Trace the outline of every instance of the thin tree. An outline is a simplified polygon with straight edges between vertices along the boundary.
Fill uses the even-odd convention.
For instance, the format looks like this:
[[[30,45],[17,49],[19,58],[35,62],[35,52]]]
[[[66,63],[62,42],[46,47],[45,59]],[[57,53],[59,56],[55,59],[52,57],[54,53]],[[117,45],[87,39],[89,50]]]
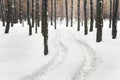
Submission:
[[[88,27],[87,22],[88,24],[87,19],[87,0],[84,0],[84,34],[87,35],[88,33]]]
[[[35,33],[37,33],[37,28],[39,24],[38,24],[39,23],[39,0],[36,0],[36,17],[35,17],[35,20],[36,20]],[[42,33],[43,31],[41,31]],[[42,30],[44,30],[42,29]]]
[[[97,30],[96,42],[101,42],[102,40],[102,34],[103,20],[103,0],[97,0],[97,22],[96,26]]]
[[[15,23],[19,22],[17,20],[17,9],[16,2],[17,4],[16,0],[14,0],[14,13],[13,20],[14,18],[14,23]]]
[[[15,1],[11,0],[11,27],[13,27],[14,21],[14,2]]]
[[[6,13],[7,17],[6,15],[7,22],[5,30],[5,33],[9,33],[10,26],[10,22],[11,16],[10,17],[11,12],[10,7],[10,1],[8,0],[6,0],[6,4],[7,12],[6,10],[7,14]]]
[[[48,28],[47,15],[47,6],[48,0],[42,0],[42,27],[43,31],[44,43],[44,55],[47,55],[48,53]]]
[[[78,0],[78,29],[76,30],[80,31],[80,0]]]
[[[22,23],[22,2],[23,1],[19,0],[19,13],[20,23]]]
[[[34,8],[35,10],[34,5],[34,0],[32,0],[32,27],[34,27]]]
[[[51,25],[53,25],[53,0],[51,0]]]
[[[1,12],[2,12],[1,16],[3,24],[4,27],[5,25],[5,11],[4,0],[1,0]]]
[[[73,0],[71,0],[71,28],[73,25]]]
[[[93,30],[93,25],[94,21],[93,16],[93,0],[90,0],[90,32],[94,31]]]
[[[66,27],[68,27],[68,2],[69,1],[65,0],[65,4],[66,16]]]
[[[29,28],[29,35],[32,35],[32,27],[30,19],[30,0],[27,0],[27,16]]]
[[[56,15],[57,17],[56,12],[56,7],[57,9],[56,4],[56,0],[54,0],[54,22],[55,30],[57,28],[56,25],[57,27],[56,20]]]
[[[113,3],[113,14],[112,27],[112,37],[114,40],[117,36],[117,22],[118,12],[119,0],[114,0]]]
[[[111,28],[112,20],[112,0],[110,0],[110,11],[109,22],[109,28]]]

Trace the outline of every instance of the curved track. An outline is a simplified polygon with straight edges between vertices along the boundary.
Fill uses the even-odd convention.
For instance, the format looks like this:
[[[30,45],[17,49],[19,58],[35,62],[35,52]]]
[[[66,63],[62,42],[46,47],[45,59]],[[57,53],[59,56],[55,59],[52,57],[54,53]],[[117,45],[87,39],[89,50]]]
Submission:
[[[41,68],[37,70],[33,73],[31,75],[25,76],[22,78],[20,79],[23,80],[50,80],[48,79],[57,80],[85,80],[90,73],[92,70],[93,72],[94,67],[95,67],[97,62],[97,58],[95,54],[96,54],[94,50],[86,43],[83,41],[78,40],[72,32],[68,30],[60,30],[62,31],[58,31],[56,32],[56,36],[55,38],[57,43],[55,44],[57,51],[57,52],[54,56],[52,60],[47,64]]]

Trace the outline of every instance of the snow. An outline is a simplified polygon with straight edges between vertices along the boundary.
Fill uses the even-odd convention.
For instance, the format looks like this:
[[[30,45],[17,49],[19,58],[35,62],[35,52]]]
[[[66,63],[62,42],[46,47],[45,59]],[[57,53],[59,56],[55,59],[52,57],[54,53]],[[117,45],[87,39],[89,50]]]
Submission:
[[[60,23],[58,19],[57,30],[54,30],[54,26],[50,26],[50,22],[49,25],[49,51],[50,51],[48,56],[44,56],[43,51],[43,38],[40,32],[40,27],[38,33],[38,34],[33,33],[33,36],[28,36],[28,28],[27,24],[23,24],[26,26],[24,27],[23,28],[21,24],[16,24],[15,27],[12,27],[9,34],[4,34],[4,31],[5,27],[1,27],[2,23],[0,21],[0,74],[0,79],[3,80],[86,80],[84,79],[91,80],[119,80],[120,78],[119,76],[120,72],[120,65],[119,60],[120,62],[120,56],[119,52],[120,48],[120,28],[118,27],[118,35],[117,39],[113,40],[111,36],[111,29],[108,28],[108,20],[104,21],[103,36],[103,41],[100,43],[96,43],[96,29],[94,29],[94,32],[89,32],[89,35],[84,36],[84,28],[85,27],[81,26],[81,31],[77,32],[77,23],[74,19],[74,26],[72,27],[65,27],[65,21],[61,22]],[[118,26],[119,26],[120,22],[118,22]],[[35,31],[34,28],[33,31]]]

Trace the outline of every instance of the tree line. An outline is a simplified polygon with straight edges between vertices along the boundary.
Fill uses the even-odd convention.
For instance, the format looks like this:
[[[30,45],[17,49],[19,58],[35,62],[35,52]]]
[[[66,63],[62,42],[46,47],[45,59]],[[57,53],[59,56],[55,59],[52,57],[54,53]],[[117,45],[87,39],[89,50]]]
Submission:
[[[117,36],[117,22],[119,19],[119,0],[0,0],[0,20],[1,20],[3,24],[1,25],[5,26],[5,33],[8,34],[11,26],[12,28],[14,25],[15,24],[19,22],[24,25],[24,21],[27,21],[27,23],[29,26],[29,34],[31,37],[33,30],[31,29],[35,28],[35,33],[39,32],[38,31],[38,27],[40,27],[40,20],[41,22],[41,32],[44,38],[44,54],[47,55],[49,51],[48,50],[48,19],[51,23],[51,25],[54,25],[54,28],[57,29],[57,20],[59,17],[61,21],[65,19],[66,21],[66,27],[71,26],[72,28],[73,26],[73,19],[75,18],[77,22],[77,31],[80,31],[80,23],[84,24],[84,33],[86,36],[89,32],[93,32],[94,28],[94,26],[96,27],[97,31],[96,36],[96,42],[101,42],[102,40],[102,33],[103,23],[103,19],[109,19],[109,28],[113,29],[112,30],[112,37],[114,40]],[[90,21],[90,29],[88,26],[88,21]],[[68,23],[70,20],[70,25]],[[95,25],[94,24],[95,21]]]

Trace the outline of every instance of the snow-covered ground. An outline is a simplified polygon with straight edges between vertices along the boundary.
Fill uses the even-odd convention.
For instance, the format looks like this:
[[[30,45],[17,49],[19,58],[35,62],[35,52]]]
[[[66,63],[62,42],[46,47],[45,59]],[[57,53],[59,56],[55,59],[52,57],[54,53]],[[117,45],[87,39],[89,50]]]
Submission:
[[[54,30],[54,27],[49,25],[49,55],[44,57],[43,52],[43,38],[41,34],[39,29],[38,34],[33,33],[33,36],[28,36],[28,27],[25,23],[25,28],[24,26],[23,28],[21,24],[16,24],[15,27],[12,27],[9,34],[4,34],[4,27],[1,27],[2,23],[0,21],[0,80],[86,80],[84,79],[91,80],[119,80],[120,78],[119,76],[120,72],[120,62],[119,64],[120,56],[119,52],[120,48],[120,28],[118,28],[118,38],[114,40],[112,39],[111,38],[111,29],[108,28],[108,21],[105,21],[103,31],[103,41],[100,43],[96,43],[96,32],[94,28],[94,32],[90,33],[86,36],[83,35],[83,28],[85,27],[81,27],[81,31],[77,33],[77,26],[75,21],[74,23],[74,27],[70,27],[66,28],[65,26],[65,22],[63,21],[62,23],[58,21],[57,28],[57,30]],[[120,23],[119,21],[118,25],[118,27]],[[33,28],[33,32],[35,31]]]

